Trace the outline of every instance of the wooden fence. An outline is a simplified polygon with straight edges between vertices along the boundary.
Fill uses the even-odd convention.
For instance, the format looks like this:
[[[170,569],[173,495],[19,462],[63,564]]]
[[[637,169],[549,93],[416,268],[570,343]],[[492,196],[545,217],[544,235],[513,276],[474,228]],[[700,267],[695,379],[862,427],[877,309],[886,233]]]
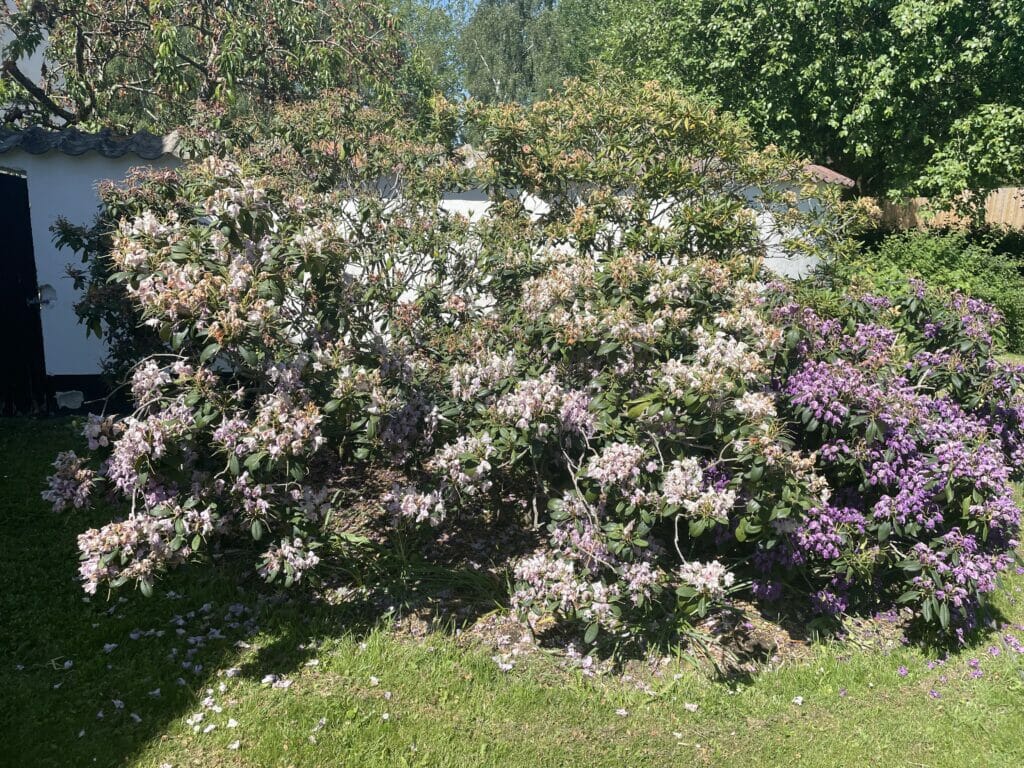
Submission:
[[[935,212],[927,210],[928,198],[919,197],[903,203],[881,202],[882,220],[883,225],[898,229],[922,229],[955,226],[964,222],[961,218],[950,212]],[[985,211],[985,223],[992,225],[1002,225],[1013,229],[1024,230],[1024,188],[1004,187],[990,193],[986,200]]]

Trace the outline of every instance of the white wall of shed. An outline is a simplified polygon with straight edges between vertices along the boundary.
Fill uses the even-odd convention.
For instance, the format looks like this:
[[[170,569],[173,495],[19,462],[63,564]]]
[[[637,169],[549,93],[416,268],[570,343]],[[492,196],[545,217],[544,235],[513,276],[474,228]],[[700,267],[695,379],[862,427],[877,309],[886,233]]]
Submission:
[[[800,280],[807,277],[820,263],[820,258],[804,253],[794,253],[786,248],[786,237],[798,237],[802,234],[796,231],[786,232],[780,226],[776,218],[770,211],[756,208],[764,192],[754,185],[744,191],[744,195],[756,210],[756,220],[761,240],[765,246],[764,267],[775,274],[787,278]],[[797,195],[797,209],[804,213],[812,213],[821,211],[821,199],[816,196],[808,196],[802,192],[802,188],[791,185],[784,185],[780,189],[785,192],[791,192]],[[819,183],[817,187],[823,190],[825,185]]]
[[[66,273],[67,264],[80,265],[78,254],[57,248],[51,228],[61,216],[76,224],[90,224],[99,211],[98,182],[108,179],[122,182],[130,169],[137,166],[166,167],[175,165],[177,161],[170,157],[156,161],[143,160],[132,154],[116,159],[107,158],[93,152],[72,156],[54,151],[38,155],[16,150],[0,156],[0,166],[23,173],[27,178],[33,243],[38,285],[52,285],[57,299],[48,306],[40,307],[47,375],[85,375],[99,373],[105,353],[105,344],[94,336],[87,336],[85,327],[79,323],[73,307],[80,297]]]

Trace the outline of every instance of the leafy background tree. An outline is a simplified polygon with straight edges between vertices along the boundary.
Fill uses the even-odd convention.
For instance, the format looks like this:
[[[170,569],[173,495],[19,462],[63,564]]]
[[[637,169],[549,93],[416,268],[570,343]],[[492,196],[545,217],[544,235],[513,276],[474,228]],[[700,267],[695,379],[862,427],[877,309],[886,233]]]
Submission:
[[[216,126],[223,115],[249,114],[272,103],[302,100],[329,88],[353,89],[371,99],[394,94],[417,110],[437,91],[454,100],[468,95],[480,101],[531,103],[560,91],[566,77],[593,75],[594,59],[642,78],[656,78],[708,96],[747,119],[761,144],[777,144],[828,164],[857,179],[860,192],[893,196],[920,194],[953,201],[965,190],[981,191],[1024,180],[1024,17],[1018,0],[460,0],[324,0],[320,2],[201,0],[189,3],[98,0],[87,4],[68,0],[16,0],[0,11],[3,78],[0,87],[5,123],[166,130],[194,121]],[[33,53],[44,58],[42,72],[29,73],[23,59]]]
[[[778,143],[827,163],[856,179],[862,192],[954,196],[966,188],[986,188],[1022,180],[1019,150],[1010,164],[1001,160],[1004,143],[1018,135],[1024,116],[1024,16],[1018,0],[613,0],[610,27],[602,37],[602,56],[638,75],[669,80],[717,98],[725,107],[746,116],[764,143]]]
[[[473,0],[394,0],[393,9],[404,37],[409,55],[416,65],[416,70],[434,88],[450,99],[456,99],[464,94],[464,64],[459,55],[458,46],[461,34],[473,12],[475,7]]]
[[[586,73],[589,61],[597,54],[598,30],[606,11],[606,0],[480,0],[461,33],[458,45],[458,55],[464,66],[464,85],[468,94],[484,102],[509,102],[530,103],[544,97],[552,90],[559,91],[566,78]]]

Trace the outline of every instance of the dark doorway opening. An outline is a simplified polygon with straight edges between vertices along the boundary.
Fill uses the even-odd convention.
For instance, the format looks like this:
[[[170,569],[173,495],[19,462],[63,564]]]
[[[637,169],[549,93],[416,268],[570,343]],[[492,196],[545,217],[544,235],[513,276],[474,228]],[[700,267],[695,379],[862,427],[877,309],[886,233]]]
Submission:
[[[46,410],[47,394],[39,298],[31,228],[27,181],[25,177],[0,170],[0,231],[3,235],[3,243],[0,248],[0,327],[4,330],[0,366],[0,415],[37,414]]]

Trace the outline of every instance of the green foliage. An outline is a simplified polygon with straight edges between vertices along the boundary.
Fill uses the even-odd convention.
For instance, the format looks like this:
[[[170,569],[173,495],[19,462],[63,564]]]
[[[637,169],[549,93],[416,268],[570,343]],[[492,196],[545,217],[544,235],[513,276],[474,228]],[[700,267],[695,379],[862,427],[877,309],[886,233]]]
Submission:
[[[44,3],[21,1],[5,4],[0,12],[0,28],[6,40],[2,52],[5,88],[17,97],[8,105],[2,122],[9,125],[32,124],[168,131],[189,123],[200,105],[202,122],[251,113],[272,102],[308,99],[328,88],[348,88],[365,95],[395,92],[408,74],[396,25],[383,3],[372,0],[331,0],[303,4],[286,0],[257,0],[240,4],[226,0],[195,0],[185,3],[162,0],[103,0],[86,4],[73,0]],[[45,76],[34,82],[21,68],[20,59],[33,54],[42,58]]]
[[[876,248],[867,249],[857,256],[838,261],[833,265],[834,273],[841,284],[850,284],[864,290],[893,297],[905,293],[907,277],[918,277],[933,285],[964,293],[994,305],[1005,318],[1005,337],[1008,349],[1015,352],[1024,351],[1024,274],[1021,269],[1021,262],[997,250],[993,237],[975,236],[959,231],[939,232],[912,231],[889,235]]]
[[[463,67],[465,88],[471,96],[485,102],[511,101],[529,103],[546,97],[549,91],[559,91],[564,79],[583,74],[596,50],[596,37],[605,17],[608,0],[482,0],[460,34],[458,51]]]
[[[146,590],[165,569],[191,560],[220,535],[260,540],[268,547],[260,570],[268,579],[299,580],[319,562],[318,546],[334,517],[389,514],[395,532],[411,524],[541,508],[565,532],[606,491],[587,470],[630,443],[627,453],[646,452],[645,494],[677,456],[715,460],[736,435],[751,435],[756,427],[738,416],[732,400],[766,378],[783,333],[757,312],[764,231],[774,221],[793,254],[826,252],[842,239],[846,218],[843,206],[803,209],[795,192],[808,182],[796,157],[754,150],[748,132],[730,116],[671,90],[608,76],[601,84],[568,83],[566,96],[525,108],[514,104],[470,111],[487,155],[470,169],[450,146],[452,110],[439,103],[431,133],[395,113],[348,98],[280,110],[272,129],[233,161],[215,157],[150,179],[144,192],[110,189],[105,233],[114,230],[87,258],[102,265],[91,278],[121,295],[118,303],[81,308],[107,326],[148,329],[160,351],[132,366],[133,414],[89,421],[90,445],[110,459],[98,470],[72,454],[62,455],[47,495],[58,509],[86,505],[94,488],[108,489],[127,503],[148,488],[135,514],[82,537],[86,589],[137,582]],[[570,618],[630,636],[636,612],[665,617],[664,630],[727,595],[737,580],[718,562],[674,575],[680,555],[649,539],[665,541],[684,500],[642,509],[612,490],[615,507],[597,532],[613,554],[577,577],[614,593],[614,613],[584,593]],[[700,392],[651,393],[663,365],[701,355],[730,360],[702,378]],[[473,182],[491,191],[492,215],[473,222],[439,207],[444,192]],[[739,485],[716,502],[717,490],[694,502],[697,518],[680,525],[694,538],[728,523]],[[339,481],[347,475],[391,480],[358,512],[336,503]],[[759,496],[801,492],[787,462]],[[653,411],[679,410],[671,428],[657,425]],[[748,192],[763,189],[760,214],[751,207]],[[639,593],[618,592],[620,578],[636,584]],[[544,404],[518,407],[539,392]],[[740,535],[753,538],[756,529],[743,522]],[[696,592],[676,593],[682,577]],[[736,335],[718,339],[714,323]],[[569,496],[577,482],[588,496]]]
[[[764,255],[763,243],[752,224],[747,195],[752,188],[761,190],[761,205],[774,212],[782,229],[789,218],[802,234],[790,244],[795,252],[809,249],[826,260],[847,245],[847,235],[859,222],[848,206],[840,206],[836,190],[813,190],[823,203],[820,215],[797,211],[798,190],[811,191],[798,156],[772,148],[758,152],[748,129],[731,114],[720,111],[709,102],[655,82],[641,83],[604,68],[595,79],[566,81],[564,95],[524,108],[518,105],[498,105],[484,111],[468,123],[481,133],[502,195],[518,189],[534,194],[551,208],[540,220],[544,237],[571,242],[584,250],[611,247],[601,223],[621,227],[625,243],[660,257],[674,258],[683,253],[707,254],[718,248],[733,255],[741,254],[755,263]]]
[[[613,7],[613,20],[604,39],[604,57],[641,75],[663,78],[710,95],[749,120],[761,140],[785,145],[856,178],[862,191],[874,193],[926,192],[951,198],[965,189],[980,189],[1020,180],[1024,171],[1013,138],[1019,134],[1019,111],[1024,105],[1024,17],[1016,0],[943,0],[787,0],[783,3],[753,0],[618,0]]]
[[[413,174],[418,195],[436,193],[440,179],[459,183],[460,174],[448,175],[443,159],[454,146],[457,121],[454,107],[442,98],[433,99],[417,111],[417,122],[410,121],[401,106],[389,101],[371,107],[350,91],[323,92],[317,101],[280,105],[257,125],[235,131],[183,132],[181,141],[195,153],[245,151],[249,162],[272,174],[274,189],[306,190],[320,194],[340,185],[350,189],[372,184],[381,168],[403,160],[422,166],[435,163],[433,179],[430,174]],[[139,168],[120,184],[106,182],[98,186],[103,205],[95,221],[74,223],[60,218],[53,227],[56,244],[80,255],[81,266],[68,268],[76,289],[84,292],[75,309],[88,333],[103,337],[107,348],[104,370],[111,382],[122,382],[136,361],[163,348],[156,331],[147,325],[114,277],[116,272],[105,255],[109,254],[119,221],[136,219],[151,210],[176,210],[180,215],[189,216],[189,195],[182,190],[182,178],[176,171]]]
[[[45,495],[56,511],[89,506],[101,491],[133,512],[81,536],[82,575],[86,591],[135,583],[147,594],[163,571],[194,559],[220,537],[262,541],[261,576],[286,585],[315,577],[335,519],[382,530],[397,551],[410,526],[427,523],[457,532],[465,521],[507,515],[548,525],[548,542],[515,563],[513,604],[530,620],[551,616],[579,630],[585,643],[676,642],[693,620],[750,583],[763,600],[803,593],[822,614],[903,602],[942,632],[975,625],[982,602],[1009,563],[1019,517],[1008,482],[1024,450],[1021,372],[992,362],[994,310],[963,295],[934,299],[920,286],[899,305],[853,293],[846,326],[818,317],[760,269],[770,241],[797,257],[838,253],[853,216],[810,184],[797,157],[755,149],[748,130],[731,116],[674,90],[605,73],[597,82],[568,81],[565,95],[533,104],[468,109],[485,151],[470,165],[450,146],[455,110],[439,101],[427,128],[353,96],[280,111],[269,132],[234,161],[215,157],[152,180],[132,215],[119,219],[108,252],[96,254],[127,301],[131,322],[155,332],[161,349],[135,365],[130,379],[135,411],[124,418],[92,417],[84,430],[93,458],[61,453]],[[445,191],[472,183],[489,189],[490,214],[473,221],[441,206]],[[366,507],[341,503],[346,477],[368,488]],[[822,204],[801,205],[802,188]]]
[[[984,190],[997,188],[1009,182],[1019,182],[1024,166],[1024,105],[984,104],[977,109],[952,123],[948,141],[939,146],[914,186],[920,193],[933,195],[940,200],[952,200],[968,213],[977,215],[984,208],[985,194],[976,194],[961,200],[960,193],[964,190]]]
[[[428,77],[435,89],[451,100],[462,94],[463,64],[458,55],[457,49],[459,36],[471,12],[471,0],[393,0],[394,12],[406,40],[409,53],[415,64],[413,68]]]

